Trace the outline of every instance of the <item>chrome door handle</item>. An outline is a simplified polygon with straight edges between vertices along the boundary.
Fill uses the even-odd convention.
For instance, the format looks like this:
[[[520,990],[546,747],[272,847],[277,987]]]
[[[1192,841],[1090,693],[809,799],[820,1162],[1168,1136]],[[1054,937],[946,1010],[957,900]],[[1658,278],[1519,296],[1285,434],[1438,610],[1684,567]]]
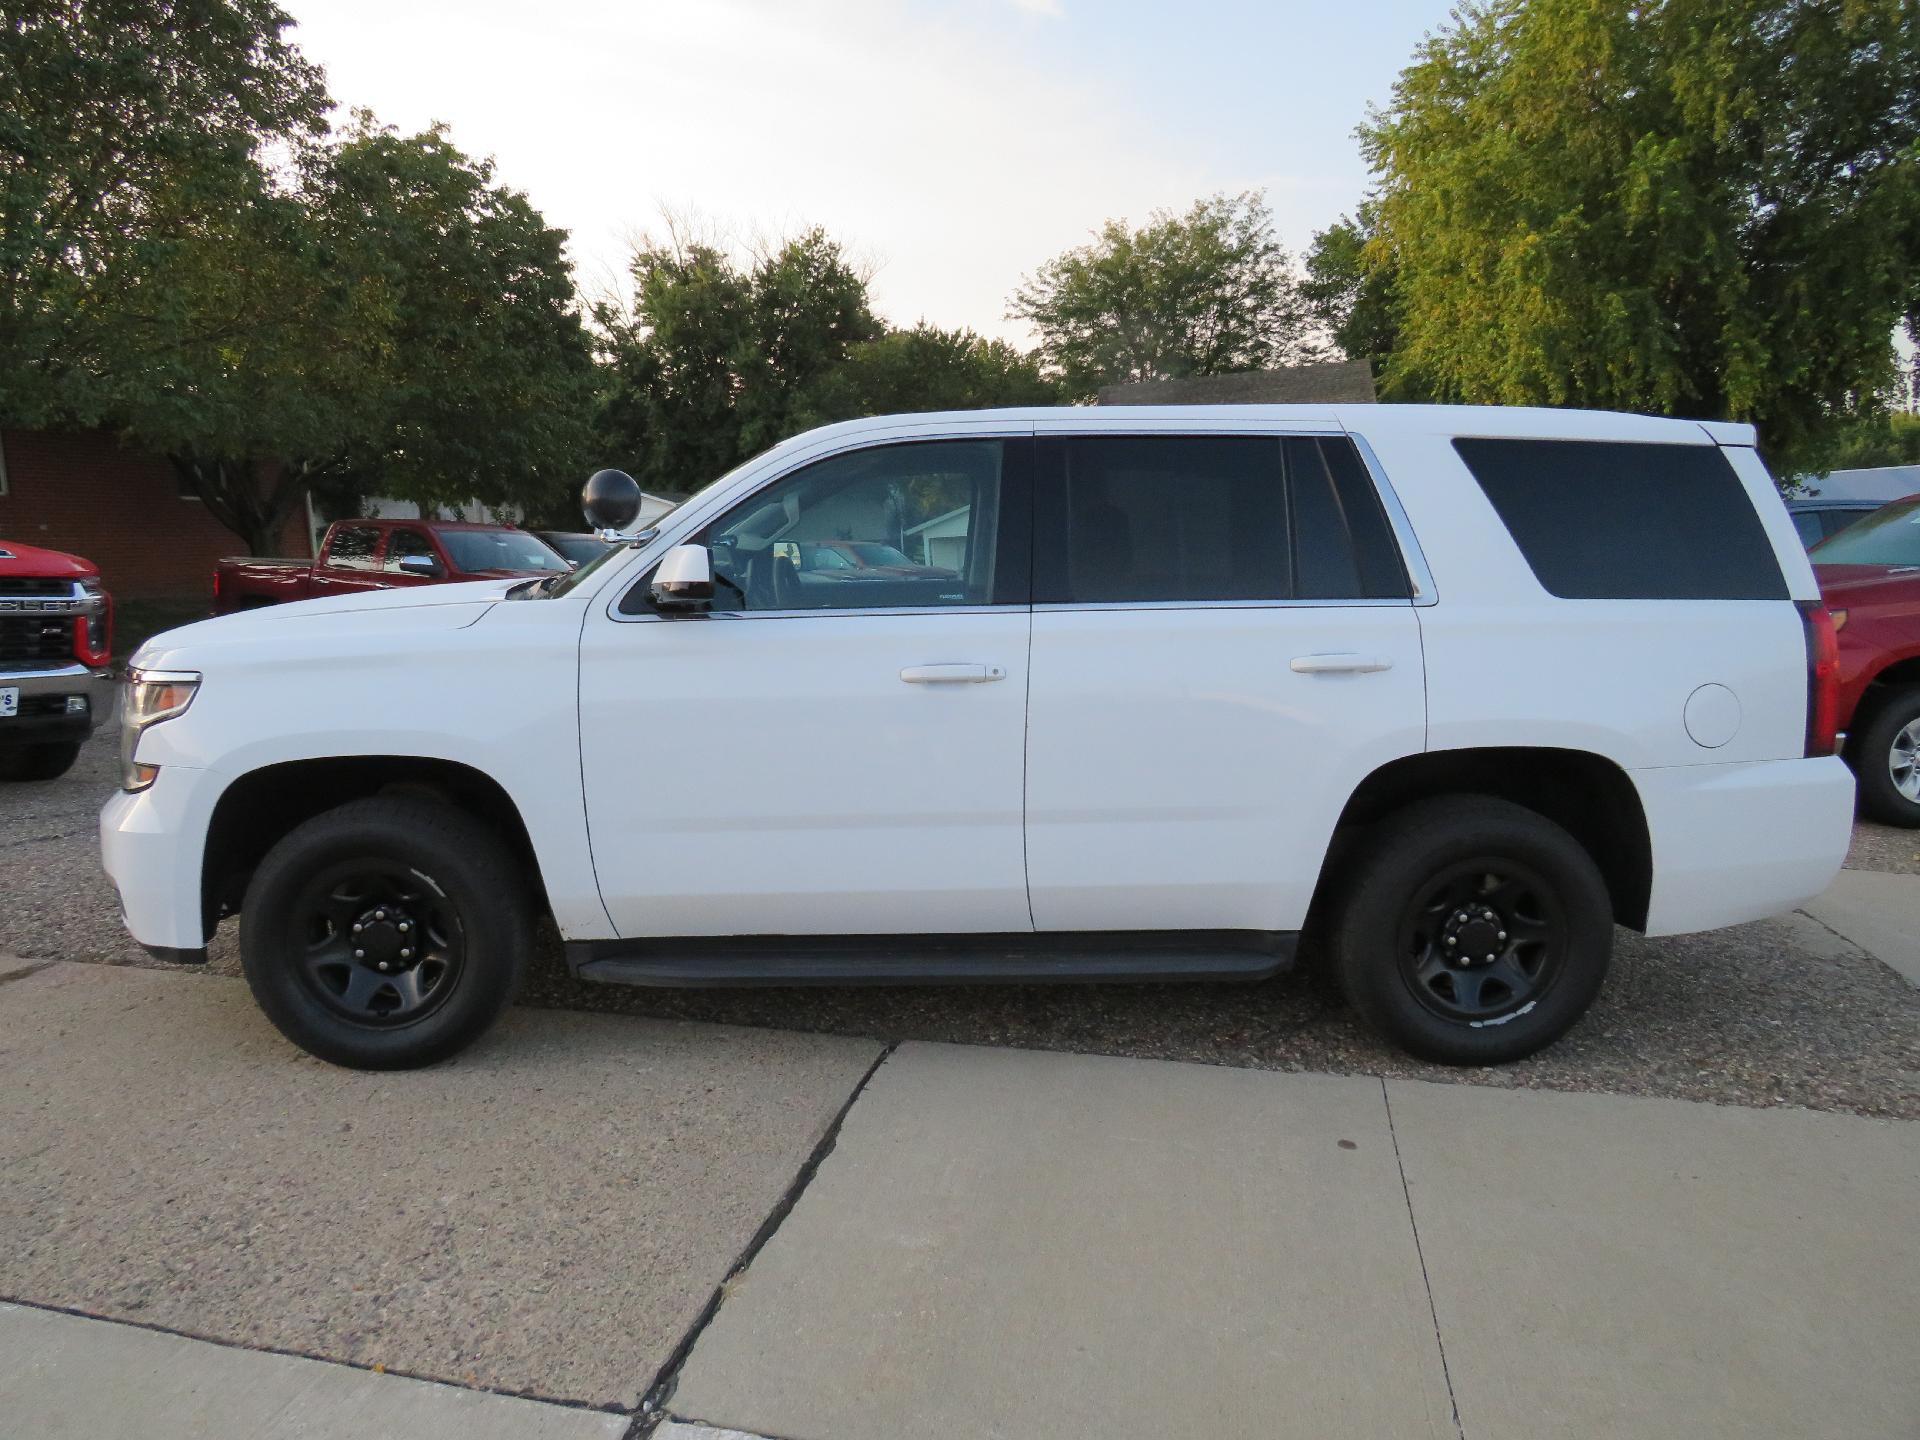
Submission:
[[[906,667],[899,671],[899,678],[904,682],[912,684],[950,684],[983,683],[1005,679],[1006,672],[1003,667],[974,664],[941,663]]]
[[[1305,674],[1332,673],[1371,673],[1390,669],[1392,662],[1387,658],[1351,653],[1325,653],[1296,657],[1289,663],[1292,671]]]

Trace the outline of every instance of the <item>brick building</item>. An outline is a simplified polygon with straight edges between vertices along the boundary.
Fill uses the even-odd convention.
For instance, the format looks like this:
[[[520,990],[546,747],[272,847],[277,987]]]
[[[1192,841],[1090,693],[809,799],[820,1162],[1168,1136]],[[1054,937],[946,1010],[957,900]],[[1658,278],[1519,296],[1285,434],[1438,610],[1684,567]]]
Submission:
[[[244,542],[212,518],[201,501],[183,492],[173,469],[163,458],[125,448],[108,434],[0,430],[0,538],[78,554],[99,566],[108,589],[120,597],[194,596],[208,593],[214,561],[246,550]],[[297,511],[286,526],[281,554],[310,554],[306,515]]]

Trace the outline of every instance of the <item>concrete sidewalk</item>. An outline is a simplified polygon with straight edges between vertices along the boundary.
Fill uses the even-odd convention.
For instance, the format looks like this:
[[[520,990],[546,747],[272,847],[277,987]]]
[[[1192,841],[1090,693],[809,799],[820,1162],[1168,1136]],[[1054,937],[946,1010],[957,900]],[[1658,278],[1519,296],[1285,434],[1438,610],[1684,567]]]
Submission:
[[[237,981],[61,963],[0,976],[0,1297],[157,1326],[221,1344],[22,1309],[0,1312],[0,1434],[119,1436],[376,1434],[391,1415],[420,1417],[405,1435],[531,1436],[617,1433],[657,1374],[667,1379],[661,1440],[719,1440],[715,1429],[810,1440],[1207,1435],[1212,1440],[1350,1437],[1902,1437],[1920,1433],[1919,1124],[1812,1113],[927,1044],[903,1045],[874,1072],[874,1042],[523,1010],[460,1060],[410,1075],[357,1075],[302,1057],[268,1028]],[[466,1389],[370,1375],[375,1364]],[[532,1407],[489,1389],[596,1408]]]
[[[1153,1062],[909,1044],[885,1062],[848,1115],[832,1155],[698,1340],[666,1408],[675,1419],[768,1435],[867,1440],[1009,1435],[1275,1437],[1794,1437],[1907,1440],[1920,1430],[1920,1231],[1911,1218],[1920,1183],[1920,1126],[1804,1112],[1725,1109],[1682,1102],[1227,1070]]]
[[[274,1353],[243,1350],[105,1321],[0,1303],[0,1434],[44,1440],[88,1440],[137,1435],[142,1440],[206,1440],[210,1437],[247,1437],[251,1440],[619,1440],[631,1426],[629,1417],[493,1394]]]
[[[1920,988],[1920,875],[1844,869],[1825,893],[1803,907],[1803,912],[1835,934],[1877,958]]]

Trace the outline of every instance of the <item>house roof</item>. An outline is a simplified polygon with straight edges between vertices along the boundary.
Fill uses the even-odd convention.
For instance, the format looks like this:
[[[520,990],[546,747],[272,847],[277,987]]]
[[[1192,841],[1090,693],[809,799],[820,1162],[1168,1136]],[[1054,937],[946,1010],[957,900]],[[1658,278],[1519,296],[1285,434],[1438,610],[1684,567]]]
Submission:
[[[1098,394],[1099,405],[1374,403],[1376,398],[1370,363],[1363,359],[1216,375],[1147,381],[1103,387]]]

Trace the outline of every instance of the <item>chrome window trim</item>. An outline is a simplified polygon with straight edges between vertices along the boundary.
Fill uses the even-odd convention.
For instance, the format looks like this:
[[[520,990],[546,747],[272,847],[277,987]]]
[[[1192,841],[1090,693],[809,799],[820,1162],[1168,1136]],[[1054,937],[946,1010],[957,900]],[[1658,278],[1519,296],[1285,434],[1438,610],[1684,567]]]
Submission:
[[[617,623],[639,623],[717,620],[731,621],[861,618],[926,615],[1026,614],[1033,608],[1025,604],[1001,605],[904,606],[872,607],[857,609],[824,608],[795,610],[726,611],[689,611],[682,613],[623,614],[614,609],[610,617]]]
[[[1343,433],[1355,446],[1373,481],[1376,492],[1385,508],[1412,587],[1411,603],[1416,606],[1431,606],[1437,603],[1437,588],[1413,527],[1385,470],[1372,448],[1363,435],[1347,429]]]
[[[1304,609],[1351,608],[1404,608],[1415,602],[1405,597],[1371,597],[1337,598],[1314,597],[1310,598],[1266,599],[1086,602],[1052,602],[1032,606],[1036,614],[1115,611],[1164,611]]]

